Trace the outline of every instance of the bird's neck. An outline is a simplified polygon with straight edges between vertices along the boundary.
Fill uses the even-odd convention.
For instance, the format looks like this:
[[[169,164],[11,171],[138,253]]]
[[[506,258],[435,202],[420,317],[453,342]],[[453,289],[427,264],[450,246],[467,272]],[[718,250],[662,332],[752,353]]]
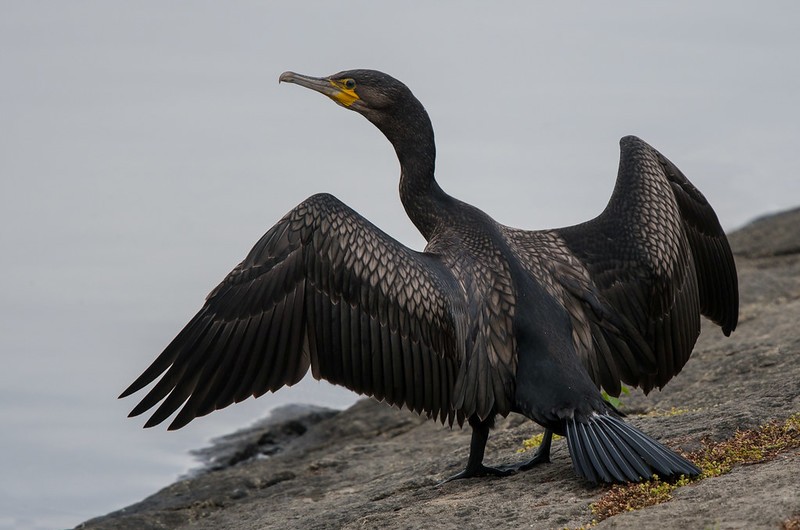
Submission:
[[[431,239],[444,217],[444,206],[450,201],[450,197],[440,188],[434,177],[436,151],[432,126],[426,112],[421,107],[408,111],[402,124],[383,131],[394,147],[401,167],[401,174],[399,187],[400,197],[408,216],[427,241]]]
[[[401,169],[399,188],[400,197],[407,214],[413,223],[426,239],[430,240],[440,223],[440,219],[443,212],[442,207],[448,197],[439,186],[434,177],[435,151],[432,147],[430,152],[423,153],[413,152],[398,152]]]

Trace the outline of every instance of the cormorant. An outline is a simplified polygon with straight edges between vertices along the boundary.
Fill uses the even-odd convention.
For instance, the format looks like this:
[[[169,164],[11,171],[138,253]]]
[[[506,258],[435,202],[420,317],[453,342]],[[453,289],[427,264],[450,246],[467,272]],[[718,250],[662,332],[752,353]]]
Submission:
[[[453,478],[506,474],[548,461],[552,432],[566,436],[575,472],[590,481],[620,482],[700,472],[694,465],[623,421],[620,414],[602,398],[600,388],[617,397],[622,383],[648,391],[665,385],[686,363],[700,331],[700,314],[707,316],[728,336],[738,324],[738,291],[735,265],[726,237],[710,204],[674,164],[645,142],[632,136],[622,138],[619,174],[607,208],[596,218],[577,226],[531,232],[502,225],[480,210],[445,193],[434,179],[435,151],[433,127],[423,106],[403,83],[377,70],[351,70],[320,79],[285,71],[279,80],[315,90],[370,120],[393,144],[400,163],[400,198],[410,218],[429,243],[423,252],[414,251],[393,239],[329,193],[314,195],[290,211],[259,240],[244,260],[209,294],[203,307],[144,373],[120,395],[125,398],[162,376],[130,414],[137,416],[164,400],[144,426],[159,424],[180,408],[169,429],[181,428],[195,418],[237,402],[299,382],[311,367],[313,376],[450,424],[468,422],[473,430],[467,467]],[[497,414],[521,413],[546,428],[543,444],[530,463],[493,469],[482,464],[486,441]]]

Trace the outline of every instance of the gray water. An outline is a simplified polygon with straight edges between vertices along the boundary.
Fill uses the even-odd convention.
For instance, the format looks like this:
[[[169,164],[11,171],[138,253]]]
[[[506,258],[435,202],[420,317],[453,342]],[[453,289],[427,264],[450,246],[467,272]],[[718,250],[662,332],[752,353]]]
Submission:
[[[732,230],[757,216],[800,204],[797,158],[800,111],[798,3],[697,2],[586,4],[580,10],[559,5],[421,2],[390,11],[375,2],[316,2],[272,7],[263,3],[63,2],[6,1],[0,17],[0,421],[0,529],[64,527],[129,504],[166,485],[194,465],[187,451],[260,417],[279,404],[297,401],[344,408],[355,395],[314,381],[214,413],[177,432],[141,428],[142,420],[125,418],[135,401],[115,397],[154,357],[201,305],[205,295],[280,216],[313,192],[330,191],[407,245],[420,249],[424,243],[405,216],[397,196],[397,163],[389,143],[365,120],[298,86],[278,86],[278,75],[286,69],[320,75],[355,67],[380,68],[406,81],[431,112],[438,139],[438,178],[443,188],[513,226],[540,228],[577,223],[601,212],[614,184],[620,136],[637,133],[669,156],[709,198],[725,227]]]

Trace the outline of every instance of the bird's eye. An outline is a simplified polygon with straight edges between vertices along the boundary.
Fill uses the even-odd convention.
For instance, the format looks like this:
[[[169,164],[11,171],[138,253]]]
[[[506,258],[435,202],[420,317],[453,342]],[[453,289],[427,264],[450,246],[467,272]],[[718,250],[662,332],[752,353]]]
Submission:
[[[355,89],[356,85],[356,81],[351,78],[350,78],[343,80],[343,84],[345,88],[351,90]]]

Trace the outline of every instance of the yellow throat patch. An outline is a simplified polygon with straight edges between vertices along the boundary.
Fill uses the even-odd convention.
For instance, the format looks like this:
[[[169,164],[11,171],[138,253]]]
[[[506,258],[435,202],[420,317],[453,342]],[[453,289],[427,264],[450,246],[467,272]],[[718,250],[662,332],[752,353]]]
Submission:
[[[361,98],[356,94],[354,89],[350,89],[346,88],[341,84],[330,79],[330,83],[339,90],[330,97],[336,101],[336,102],[346,107],[350,106],[357,100]]]

